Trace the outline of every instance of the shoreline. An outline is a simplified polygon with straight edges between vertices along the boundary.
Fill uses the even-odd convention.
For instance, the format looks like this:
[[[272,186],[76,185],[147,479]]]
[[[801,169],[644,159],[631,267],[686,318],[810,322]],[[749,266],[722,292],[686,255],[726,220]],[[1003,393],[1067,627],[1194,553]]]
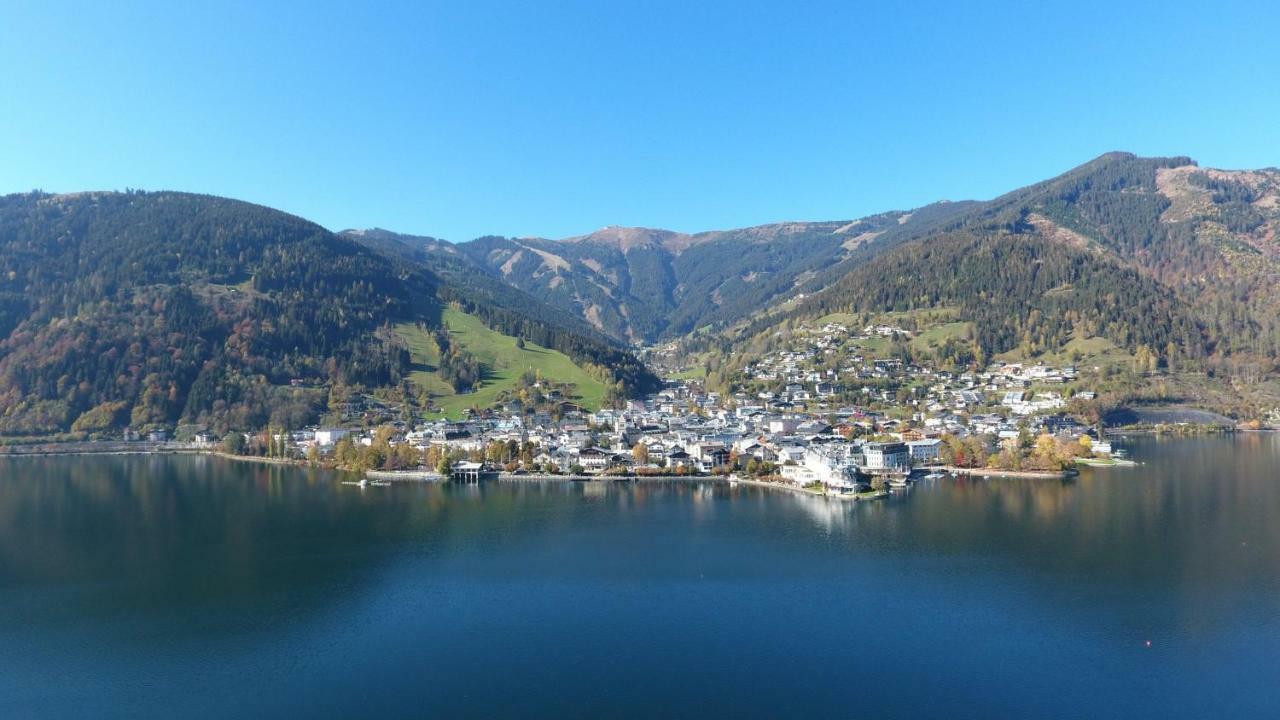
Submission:
[[[948,466],[943,466],[935,470],[959,476],[1002,477],[1019,479],[1064,479],[1078,475],[1078,470],[1070,469],[1059,471],[1025,471],[1005,470],[993,468],[959,468]]]
[[[107,455],[211,455],[234,461],[330,469],[340,472],[359,472],[337,467],[314,463],[305,458],[278,458],[230,454],[215,446],[203,446],[192,443],[133,441],[72,441],[0,446],[0,457],[33,457]],[[502,472],[497,479],[505,481],[664,481],[733,482],[721,476],[650,476],[556,475],[534,474],[518,475]],[[1063,479],[1078,475],[1076,468],[1060,471],[1019,471],[988,468],[960,468],[949,466],[931,466],[929,471],[950,473],[956,476],[981,476],[1032,479]],[[430,470],[385,471],[368,469],[363,475],[370,478],[397,481],[442,482],[448,479]],[[775,488],[821,497],[854,500],[870,495],[830,493],[779,483],[774,483],[738,477],[736,482],[755,486]]]
[[[198,445],[193,443],[172,443],[128,442],[59,441],[55,442],[4,445],[0,446],[0,457],[45,457],[61,455],[134,455],[217,454],[216,448]]]
[[[346,472],[342,469],[314,464],[304,458],[296,459],[230,454],[214,446],[204,446],[193,443],[178,443],[174,442],[156,443],[141,441],[131,442],[117,441],[105,442],[83,441],[39,443],[0,446],[0,458],[75,456],[176,455],[196,455],[213,456],[234,461],[305,467],[319,467]]]

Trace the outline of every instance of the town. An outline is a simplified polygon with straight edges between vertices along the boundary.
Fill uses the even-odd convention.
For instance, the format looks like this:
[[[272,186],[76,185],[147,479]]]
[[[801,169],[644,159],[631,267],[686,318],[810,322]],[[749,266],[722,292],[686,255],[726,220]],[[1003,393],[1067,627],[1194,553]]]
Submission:
[[[345,425],[231,436],[223,447],[239,454],[252,447],[259,453],[364,471],[418,478],[472,480],[496,476],[605,478],[717,476],[850,497],[896,488],[925,473],[950,472],[1062,474],[1082,460],[1112,461],[1110,444],[1099,430],[1066,412],[1068,399],[1093,400],[1093,391],[1081,389],[1076,368],[994,361],[981,371],[940,369],[901,358],[858,354],[858,340],[908,338],[911,331],[881,324],[854,331],[839,323],[828,323],[800,336],[802,341],[747,363],[730,394],[707,389],[700,379],[670,379],[655,395],[592,411],[558,397],[552,407],[527,408],[516,398],[492,409],[469,411],[464,419],[407,420],[399,417],[401,409],[369,400],[349,408]]]

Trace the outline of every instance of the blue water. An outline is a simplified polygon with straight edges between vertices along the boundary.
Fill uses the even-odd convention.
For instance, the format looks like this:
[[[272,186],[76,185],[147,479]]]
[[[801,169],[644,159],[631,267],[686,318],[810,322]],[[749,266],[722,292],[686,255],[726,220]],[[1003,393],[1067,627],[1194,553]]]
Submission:
[[[802,715],[923,718],[1058,717],[1280,718],[1280,437],[1252,436],[1135,443],[1140,468],[1087,470],[1069,482],[987,479],[927,481],[887,500],[853,505],[767,489],[683,483],[418,485],[360,489],[340,484],[336,474],[196,457],[53,458],[0,460],[0,717],[781,717]]]

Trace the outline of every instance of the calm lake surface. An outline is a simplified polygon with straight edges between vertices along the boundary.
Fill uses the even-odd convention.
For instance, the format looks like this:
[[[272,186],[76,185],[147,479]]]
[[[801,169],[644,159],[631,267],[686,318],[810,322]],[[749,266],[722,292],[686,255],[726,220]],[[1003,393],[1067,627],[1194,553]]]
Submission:
[[[1280,436],[1249,435],[1232,438],[1136,441],[1129,446],[1140,468],[1086,470],[1072,481],[930,480],[881,502],[847,504],[767,489],[707,484],[491,483],[476,487],[409,484],[364,489],[341,485],[337,474],[193,457],[0,459],[0,717],[493,717],[780,717],[1280,717]]]

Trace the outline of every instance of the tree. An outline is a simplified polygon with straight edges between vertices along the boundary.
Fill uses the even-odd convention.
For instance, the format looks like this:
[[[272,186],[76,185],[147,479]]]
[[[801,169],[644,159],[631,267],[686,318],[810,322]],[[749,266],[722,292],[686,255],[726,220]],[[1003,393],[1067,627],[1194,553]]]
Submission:
[[[333,455],[335,461],[339,466],[350,468],[355,467],[359,459],[359,454],[353,441],[350,436],[344,436],[338,440],[335,444]]]
[[[223,438],[222,445],[223,452],[233,455],[244,455],[246,452],[247,444],[242,433],[236,432],[230,432]]]
[[[450,476],[453,465],[453,459],[448,453],[441,455],[436,466],[436,472],[441,475]]]
[[[1078,442],[1081,447],[1083,455],[1086,457],[1091,457],[1093,453],[1092,448],[1093,442],[1091,437],[1087,434],[1081,436]]]
[[[643,465],[648,463],[649,457],[648,446],[643,443],[637,442],[633,447],[631,452],[633,459],[637,465]]]

